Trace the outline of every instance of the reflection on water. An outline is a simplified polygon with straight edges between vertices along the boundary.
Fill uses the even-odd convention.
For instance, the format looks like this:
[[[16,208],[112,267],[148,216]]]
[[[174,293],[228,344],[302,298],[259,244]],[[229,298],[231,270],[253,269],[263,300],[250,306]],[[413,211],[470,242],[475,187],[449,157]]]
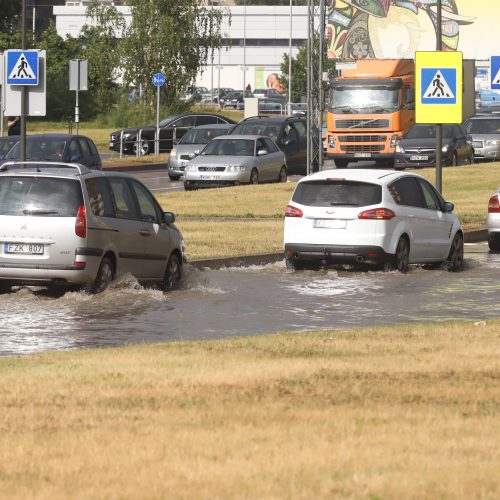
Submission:
[[[130,343],[228,337],[284,330],[299,331],[430,320],[465,319],[482,320],[498,316],[496,309],[500,286],[500,255],[474,253],[467,255],[465,271],[458,273],[448,273],[445,269],[429,270],[414,267],[406,276],[396,272],[362,272],[350,270],[322,270],[291,273],[282,262],[261,266],[200,271],[188,265],[182,289],[168,294],[154,289],[144,289],[131,276],[121,278],[102,294],[94,297],[83,292],[68,292],[60,296],[34,287],[17,289],[12,293],[0,296],[0,355],[23,354],[41,351],[119,345]]]

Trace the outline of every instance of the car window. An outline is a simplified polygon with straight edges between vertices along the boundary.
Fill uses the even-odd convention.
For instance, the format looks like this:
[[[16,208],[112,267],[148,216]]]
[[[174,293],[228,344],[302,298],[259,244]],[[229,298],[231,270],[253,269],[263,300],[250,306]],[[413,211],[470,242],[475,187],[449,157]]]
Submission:
[[[444,200],[434,187],[427,181],[423,179],[418,179],[418,183],[419,183],[422,189],[425,204],[427,208],[437,210],[443,210],[444,204]]]
[[[83,204],[83,199],[81,186],[78,180],[54,178],[12,176],[0,177],[0,215],[6,215],[23,216],[27,215],[44,217],[75,217],[79,206]]]
[[[418,185],[415,177],[407,176],[397,180],[387,187],[392,197],[397,204],[416,207],[424,207],[424,205]]]
[[[193,127],[195,124],[195,116],[189,115],[191,116],[186,116],[179,119],[173,122],[172,126],[177,127]]]
[[[114,217],[115,215],[113,201],[107,180],[103,178],[91,178],[86,180],[87,191],[91,210],[94,215],[102,217]]]
[[[210,115],[197,115],[196,118],[195,123],[196,121],[196,126],[209,124],[213,124],[217,123],[217,117]]]
[[[292,123],[297,132],[299,136],[299,137],[303,138],[307,137],[306,128],[306,124],[300,121],[297,121]]]
[[[85,138],[80,138],[78,139],[82,153],[82,158],[89,158],[90,154],[91,154],[89,148],[87,141]]]
[[[282,140],[283,143],[288,141],[289,142],[296,142],[297,140],[297,131],[289,124],[287,124],[284,129]]]
[[[74,139],[70,141],[69,148],[69,161],[78,161],[82,157],[80,148],[78,144],[76,139]]]
[[[145,221],[153,223],[159,223],[159,216],[156,204],[152,196],[149,192],[143,185],[136,181],[132,181],[131,184],[137,198],[140,210],[140,218]]]
[[[464,130],[460,125],[456,125],[455,128],[455,133],[456,137],[461,138],[463,139],[466,135],[465,131]]]
[[[269,151],[263,139],[258,139],[256,144],[257,152],[260,151],[264,150],[268,155]]]
[[[109,178],[109,181],[113,195],[116,209],[116,217],[123,219],[137,219],[139,218],[133,197],[127,181],[123,178]]]
[[[469,119],[464,125],[466,132],[470,134],[500,134],[500,119]]]
[[[274,142],[272,140],[265,138],[264,141],[269,152],[272,153],[273,153],[279,150],[278,149]]]
[[[382,198],[382,190],[380,185],[362,182],[339,180],[330,180],[326,180],[299,182],[293,194],[292,200],[297,203],[304,205],[316,207],[323,206],[353,206],[357,207],[373,205],[381,202]]]
[[[92,140],[87,140],[91,153],[93,156],[97,156],[98,154],[97,148],[96,147]]]

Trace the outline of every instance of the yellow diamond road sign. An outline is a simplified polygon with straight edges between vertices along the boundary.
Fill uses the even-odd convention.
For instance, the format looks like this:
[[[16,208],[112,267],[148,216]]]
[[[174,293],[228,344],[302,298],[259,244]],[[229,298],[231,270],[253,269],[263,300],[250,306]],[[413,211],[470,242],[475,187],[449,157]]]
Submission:
[[[447,123],[462,123],[462,103],[463,81],[462,52],[435,52],[416,52],[416,123],[428,123],[432,124]]]

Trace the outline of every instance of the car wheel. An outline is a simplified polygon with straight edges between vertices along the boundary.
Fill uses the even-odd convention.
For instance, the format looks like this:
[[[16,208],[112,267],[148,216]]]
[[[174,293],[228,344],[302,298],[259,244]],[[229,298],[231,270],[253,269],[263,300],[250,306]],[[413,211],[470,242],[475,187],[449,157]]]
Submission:
[[[451,246],[447,261],[448,263],[448,270],[454,272],[459,271],[463,268],[464,258],[464,244],[463,237],[460,233],[456,233],[454,237]]]
[[[101,293],[107,288],[113,279],[114,275],[114,270],[113,265],[109,257],[104,257],[99,268],[96,278],[94,282],[90,288],[90,292],[93,294]]]
[[[475,157],[474,156],[474,151],[472,151],[469,158],[469,162],[467,162],[471,165],[474,164]]]
[[[175,181],[179,180],[180,176],[174,175],[169,174],[169,178],[171,181]]]
[[[334,160],[336,168],[347,168],[348,162],[347,160]]]
[[[409,262],[409,245],[408,241],[406,237],[402,236],[399,240],[396,250],[394,262],[395,266],[399,272],[404,273],[408,272]]]
[[[197,189],[197,188],[190,184],[187,184],[185,181],[184,186],[185,191],[192,191]]]
[[[177,288],[181,278],[181,268],[178,256],[176,254],[172,254],[169,259],[165,272],[163,280],[163,285],[162,287],[164,291],[169,291],[173,290]]]
[[[496,233],[490,233],[488,237],[488,245],[490,250],[495,251],[500,251],[500,238],[498,234]]]
[[[145,140],[141,140],[139,148],[139,154],[140,156],[144,156],[150,154],[151,150],[150,144],[149,142]],[[133,151],[137,156],[137,141],[133,146]]]
[[[277,181],[278,183],[283,182],[287,182],[287,173],[285,165],[284,167],[283,165],[280,171],[279,176]]]
[[[458,160],[457,153],[455,152],[453,152],[453,155],[451,161],[451,166],[457,166],[458,164]]]
[[[259,182],[259,177],[257,169],[254,168],[251,172],[249,183],[252,184],[258,184]]]

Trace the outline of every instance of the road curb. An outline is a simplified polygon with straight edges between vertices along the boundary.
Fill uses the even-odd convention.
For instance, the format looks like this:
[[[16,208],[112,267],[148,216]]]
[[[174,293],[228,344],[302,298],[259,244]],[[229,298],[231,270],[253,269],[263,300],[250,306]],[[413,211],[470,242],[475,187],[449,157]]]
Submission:
[[[166,170],[166,162],[162,163],[125,163],[107,164],[103,165],[102,169],[107,171],[126,172],[136,172],[152,170]]]
[[[464,242],[467,243],[474,243],[482,241],[487,241],[488,239],[488,230],[484,228],[482,229],[467,231],[465,231],[464,236]]]

